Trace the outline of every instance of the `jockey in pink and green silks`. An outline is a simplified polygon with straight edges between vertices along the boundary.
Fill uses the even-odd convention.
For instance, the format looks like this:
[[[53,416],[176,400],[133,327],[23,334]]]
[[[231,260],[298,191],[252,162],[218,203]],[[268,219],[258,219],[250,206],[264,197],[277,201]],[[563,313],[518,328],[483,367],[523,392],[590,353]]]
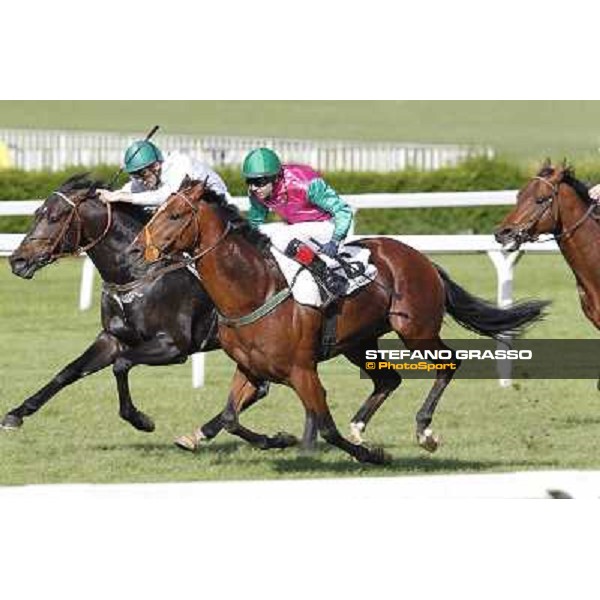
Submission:
[[[340,243],[345,239],[351,226],[353,215],[352,210],[322,178],[315,170],[308,166],[296,164],[282,164],[276,153],[267,148],[258,148],[249,153],[243,164],[242,173],[247,182],[250,207],[248,218],[252,226],[260,229],[270,237],[275,247],[283,251],[289,242],[294,238],[310,243],[311,238],[321,244],[321,251],[332,258],[336,257]],[[269,210],[277,213],[288,226],[283,227],[279,223],[264,225]]]

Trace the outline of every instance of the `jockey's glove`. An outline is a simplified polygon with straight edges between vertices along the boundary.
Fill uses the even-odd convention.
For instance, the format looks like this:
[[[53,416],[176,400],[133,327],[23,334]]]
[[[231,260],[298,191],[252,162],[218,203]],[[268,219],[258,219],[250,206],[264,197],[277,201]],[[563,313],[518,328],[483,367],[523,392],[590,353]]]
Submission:
[[[339,246],[339,242],[333,239],[321,246],[321,252],[327,256],[331,258],[336,258],[338,252]]]

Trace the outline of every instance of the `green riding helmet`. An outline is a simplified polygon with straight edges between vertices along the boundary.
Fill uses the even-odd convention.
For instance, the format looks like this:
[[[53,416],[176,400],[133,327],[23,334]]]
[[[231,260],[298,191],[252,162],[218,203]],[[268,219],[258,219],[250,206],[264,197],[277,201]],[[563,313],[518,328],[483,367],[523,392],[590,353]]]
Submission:
[[[126,151],[124,157],[124,168],[130,174],[140,170],[148,166],[157,161],[163,162],[163,156],[159,148],[153,142],[146,140],[138,140],[129,146]]]
[[[246,157],[243,163],[242,172],[244,178],[249,179],[263,177],[274,176],[278,174],[282,167],[280,159],[275,152],[267,148],[259,148],[250,152]]]

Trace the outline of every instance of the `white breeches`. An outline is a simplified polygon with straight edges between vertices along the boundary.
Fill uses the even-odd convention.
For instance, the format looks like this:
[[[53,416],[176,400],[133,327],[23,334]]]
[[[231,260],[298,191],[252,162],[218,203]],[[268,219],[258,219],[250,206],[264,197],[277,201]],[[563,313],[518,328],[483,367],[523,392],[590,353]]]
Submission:
[[[324,244],[330,241],[332,237],[334,229],[334,223],[332,219],[329,221],[320,221],[304,222],[293,224],[281,223],[279,222],[260,225],[260,231],[269,237],[275,247],[283,253],[292,239],[298,239],[306,243],[318,252],[318,247],[310,241],[310,237],[316,239],[320,244]]]

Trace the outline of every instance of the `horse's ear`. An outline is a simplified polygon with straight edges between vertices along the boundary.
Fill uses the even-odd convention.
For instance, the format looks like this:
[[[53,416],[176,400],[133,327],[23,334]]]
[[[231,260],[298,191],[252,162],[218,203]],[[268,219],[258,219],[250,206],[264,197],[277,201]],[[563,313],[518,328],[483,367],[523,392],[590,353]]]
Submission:
[[[206,189],[207,178],[204,180],[197,180],[191,181],[191,184],[189,188],[190,192],[189,199],[193,201],[197,201],[201,199],[204,193],[205,187]]]
[[[567,176],[575,174],[574,173],[573,167],[569,164],[568,159],[564,157],[561,163],[560,168],[560,176],[562,177]]]
[[[552,163],[550,157],[546,157],[543,164],[542,165],[542,170],[550,168],[552,165]]]
[[[563,158],[562,166],[563,170],[571,172],[574,170],[573,166],[571,165],[566,157]]]
[[[190,187],[192,183],[192,179],[186,174],[183,179],[181,183],[178,191],[182,191]]]

